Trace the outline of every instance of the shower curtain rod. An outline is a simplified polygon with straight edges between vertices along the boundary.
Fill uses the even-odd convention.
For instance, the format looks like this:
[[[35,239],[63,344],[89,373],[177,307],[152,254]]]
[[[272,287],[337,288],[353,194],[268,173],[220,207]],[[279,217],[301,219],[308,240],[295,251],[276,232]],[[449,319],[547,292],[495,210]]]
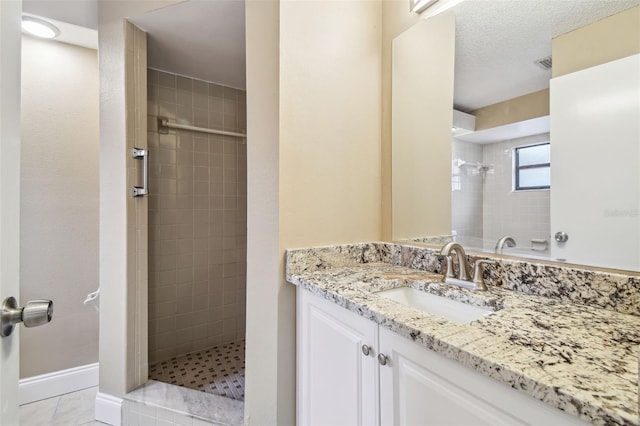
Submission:
[[[231,132],[194,126],[175,123],[169,121],[168,119],[159,117],[158,120],[158,131],[161,133],[168,133],[168,128],[186,130],[228,136],[246,138],[246,133]]]

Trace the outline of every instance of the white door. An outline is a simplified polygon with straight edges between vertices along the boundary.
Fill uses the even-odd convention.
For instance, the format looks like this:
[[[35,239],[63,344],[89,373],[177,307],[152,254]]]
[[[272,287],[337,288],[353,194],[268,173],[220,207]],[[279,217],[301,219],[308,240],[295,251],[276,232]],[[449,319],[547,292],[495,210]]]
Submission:
[[[0,302],[6,298],[12,296],[17,298],[19,294],[19,234],[20,132],[20,56],[21,36],[20,21],[22,5],[20,1],[0,1],[0,183]],[[19,335],[15,331],[11,336],[0,338],[0,425],[18,425],[18,408],[19,346]]]
[[[378,424],[377,375],[377,364],[375,350],[377,346],[377,325],[370,321],[304,290],[298,288],[298,424],[307,426],[358,425],[374,425]]]
[[[561,231],[569,237],[564,243],[552,239],[551,254],[554,258],[562,258],[572,263],[606,266],[626,270],[640,270],[640,124],[640,54],[625,58],[555,78],[550,81],[551,99],[551,237]]]

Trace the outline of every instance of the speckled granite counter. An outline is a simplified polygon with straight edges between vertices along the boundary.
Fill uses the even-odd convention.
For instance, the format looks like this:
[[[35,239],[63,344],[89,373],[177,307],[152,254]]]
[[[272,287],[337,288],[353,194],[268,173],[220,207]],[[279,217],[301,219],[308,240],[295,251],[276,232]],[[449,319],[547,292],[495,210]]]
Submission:
[[[432,251],[411,247],[409,257],[406,247],[384,243],[374,243],[312,249],[290,250],[287,254],[287,280],[292,283],[348,309],[422,345],[554,406],[595,424],[639,425],[638,356],[640,345],[640,317],[602,308],[570,302],[560,297],[543,297],[493,285],[485,292],[474,292],[442,283],[441,277],[430,271],[439,271],[441,261]],[[374,292],[401,286],[407,286],[479,306],[488,307],[497,312],[467,325],[460,325],[378,296]],[[629,282],[615,276],[598,282],[619,282],[633,295],[637,281],[633,276]],[[635,312],[636,308],[627,306],[622,310]],[[567,282],[557,284],[567,289]]]

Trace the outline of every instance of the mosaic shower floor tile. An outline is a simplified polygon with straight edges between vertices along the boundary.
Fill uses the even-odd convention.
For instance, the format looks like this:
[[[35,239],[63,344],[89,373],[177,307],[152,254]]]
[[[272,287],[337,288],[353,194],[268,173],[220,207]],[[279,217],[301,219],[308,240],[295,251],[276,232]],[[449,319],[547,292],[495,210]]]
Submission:
[[[242,401],[244,400],[245,366],[245,341],[241,340],[216,346],[159,362],[149,367],[149,375],[150,379],[193,389]]]

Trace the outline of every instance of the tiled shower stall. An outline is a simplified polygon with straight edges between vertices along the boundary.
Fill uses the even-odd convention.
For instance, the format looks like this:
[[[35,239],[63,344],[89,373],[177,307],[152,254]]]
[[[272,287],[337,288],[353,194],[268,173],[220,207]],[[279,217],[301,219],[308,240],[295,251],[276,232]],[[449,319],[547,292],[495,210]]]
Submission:
[[[502,237],[508,235],[516,239],[519,248],[527,249],[533,246],[532,240],[550,242],[550,190],[533,190],[517,191],[513,190],[514,148],[522,146],[526,146],[550,141],[550,133],[542,134],[484,144],[479,144],[453,139],[452,150],[453,157],[452,178],[452,229],[456,231],[458,240],[471,246],[493,249],[497,241]],[[461,160],[470,166],[456,167],[456,160]],[[546,250],[537,250],[535,254],[545,254]],[[474,165],[486,166],[484,171]]]
[[[244,397],[244,355],[246,276],[246,139],[185,130],[171,130],[166,134],[158,131],[158,118],[165,118],[175,123],[234,132],[244,133],[246,128],[246,96],[245,91],[160,71],[148,69],[149,212],[149,354],[150,378],[239,399]]]

